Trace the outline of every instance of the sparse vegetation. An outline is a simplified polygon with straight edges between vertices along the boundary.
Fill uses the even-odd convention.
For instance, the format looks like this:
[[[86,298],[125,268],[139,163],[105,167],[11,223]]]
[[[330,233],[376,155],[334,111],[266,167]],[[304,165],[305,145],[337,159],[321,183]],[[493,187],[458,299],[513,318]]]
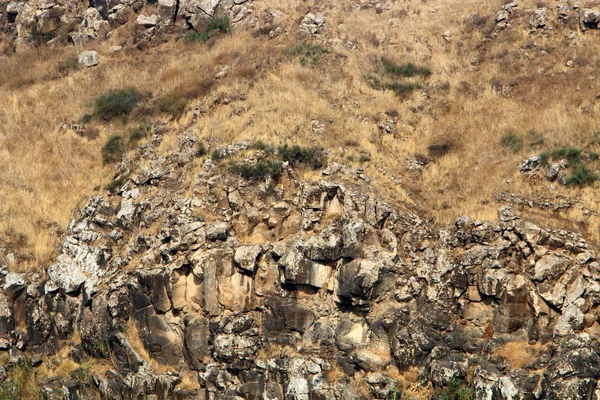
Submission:
[[[231,28],[231,24],[230,20],[228,16],[223,16],[221,17],[215,17],[209,18],[201,32],[196,32],[190,33],[184,36],[184,41],[189,43],[200,42],[205,42],[215,33],[228,33]]]
[[[302,164],[308,166],[313,169],[318,169],[323,167],[325,162],[325,157],[323,152],[321,149],[313,147],[301,147],[297,145],[290,146],[286,145],[278,147],[278,154],[281,159],[290,163],[290,165],[297,166]]]
[[[138,90],[134,88],[128,88],[124,89],[111,91],[99,97],[96,102],[95,107],[95,115],[105,120],[109,120],[120,117],[125,117],[131,113],[140,100],[141,96]]]
[[[409,62],[399,65],[388,59],[384,57],[381,60],[384,70],[387,75],[398,77],[430,76],[431,72],[430,68],[425,66],[419,66],[411,62]]]
[[[188,102],[186,98],[179,93],[175,92],[172,92],[160,98],[157,103],[157,109],[161,112],[167,114],[171,116],[175,119],[178,119],[184,112]]]
[[[519,152],[523,147],[523,138],[519,136],[513,132],[509,132],[509,133],[503,136],[500,141],[501,146],[510,149],[515,153]]]
[[[112,193],[113,193],[124,185],[127,181],[129,177],[129,174],[123,174],[118,177],[105,186],[105,189]]]
[[[259,140],[252,143],[250,147],[253,149],[260,150],[268,153],[273,151],[273,147],[268,144],[264,142]]]
[[[68,54],[64,60],[59,61],[56,65],[56,72],[59,77],[66,76],[71,72],[79,69],[80,67],[77,54]]]
[[[234,164],[230,166],[231,171],[238,174],[245,179],[263,179],[270,177],[277,180],[281,175],[283,169],[281,161],[266,160],[262,160],[254,164],[240,163],[242,164]]]
[[[114,134],[110,136],[105,144],[102,149],[102,160],[104,164],[106,164],[120,161],[125,153],[127,148],[123,138],[119,135]]]
[[[571,175],[565,180],[565,185],[570,186],[578,186],[580,187],[589,186],[595,183],[599,179],[597,174],[591,171],[583,164],[578,164],[574,169]]]
[[[206,155],[207,153],[207,149],[204,143],[203,142],[199,142],[197,146],[196,155],[197,157],[201,157]]]
[[[147,137],[151,130],[151,126],[147,124],[143,124],[138,126],[130,132],[129,137],[130,144],[131,143],[135,143]]]
[[[22,359],[8,371],[8,379],[0,385],[0,400],[37,400],[41,398],[41,394],[38,386],[35,380],[35,376],[31,366],[27,360]]]
[[[425,66],[419,66],[411,62],[403,64],[396,64],[391,60],[384,57],[378,63],[373,73],[366,73],[363,77],[369,86],[374,89],[381,90],[392,90],[398,97],[403,98],[410,93],[423,87],[420,82],[410,81],[404,81],[398,80],[403,78],[428,77],[431,73],[430,68]]]
[[[470,390],[465,386],[457,378],[446,383],[445,387],[440,389],[437,394],[437,400],[471,400],[472,398]]]
[[[211,159],[212,161],[217,163],[227,157],[227,151],[223,148],[219,148],[221,147],[217,148],[211,153]]]
[[[297,58],[302,66],[309,64],[313,65],[317,65],[322,56],[329,53],[329,49],[326,48],[318,44],[304,41],[303,42],[285,50],[284,49],[284,54],[292,58]]]

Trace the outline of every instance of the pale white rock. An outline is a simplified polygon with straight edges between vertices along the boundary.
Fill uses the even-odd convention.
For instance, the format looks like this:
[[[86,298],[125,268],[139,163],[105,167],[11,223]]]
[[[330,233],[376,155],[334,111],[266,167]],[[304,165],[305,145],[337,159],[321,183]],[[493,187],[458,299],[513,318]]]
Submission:
[[[100,61],[100,54],[96,51],[91,50],[89,51],[85,51],[79,54],[78,59],[78,63],[82,66],[87,68],[88,67],[92,67],[98,65]]]

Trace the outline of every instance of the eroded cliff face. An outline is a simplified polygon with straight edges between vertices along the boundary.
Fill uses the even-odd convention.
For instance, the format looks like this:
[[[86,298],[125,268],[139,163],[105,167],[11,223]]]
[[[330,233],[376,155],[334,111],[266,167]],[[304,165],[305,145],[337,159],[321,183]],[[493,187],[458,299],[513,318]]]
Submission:
[[[209,158],[197,157],[197,139],[189,132],[180,138],[178,149],[164,157],[156,151],[163,137],[158,132],[136,153],[146,167],[135,169],[130,159],[121,163],[122,185],[112,196],[91,198],[70,225],[57,263],[44,274],[17,275],[3,266],[3,289],[0,295],[0,343],[5,355],[6,372],[25,362],[37,371],[53,363],[74,365],[65,375],[49,373],[41,382],[45,395],[55,398],[227,398],[272,399],[428,398],[465,382],[477,399],[578,399],[599,397],[600,359],[597,352],[600,267],[593,250],[582,238],[568,232],[548,230],[520,219],[510,208],[500,208],[498,224],[461,218],[454,225],[441,228],[405,209],[394,209],[370,189],[365,175],[331,162],[318,182],[302,182],[287,165],[279,181],[245,181]],[[230,157],[255,162],[266,155],[239,142],[224,149]]]

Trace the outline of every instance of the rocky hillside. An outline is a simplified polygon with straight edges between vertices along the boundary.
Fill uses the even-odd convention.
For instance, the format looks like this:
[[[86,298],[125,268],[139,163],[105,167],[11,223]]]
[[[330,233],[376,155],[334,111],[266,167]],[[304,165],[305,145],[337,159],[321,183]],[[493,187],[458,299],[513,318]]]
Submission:
[[[599,299],[600,265],[597,260],[598,204],[597,63],[599,13],[594,2],[519,3],[463,1],[315,2],[163,0],[101,2],[0,2],[0,167],[0,287],[0,399],[566,399],[600,399]]]
[[[4,267],[2,338],[8,375],[26,363],[44,395],[73,398],[372,398],[443,398],[444,394],[479,399],[516,398],[583,399],[594,395],[599,372],[597,302],[600,291],[600,269],[593,250],[582,238],[568,232],[549,230],[522,220],[509,208],[500,208],[498,224],[462,218],[444,229],[427,223],[408,210],[396,210],[373,194],[363,174],[331,162],[319,182],[301,182],[287,161],[278,180],[249,181],[209,157],[198,158],[198,139],[191,135],[181,136],[177,150],[163,158],[154,153],[163,138],[158,132],[138,152],[150,165],[134,172],[110,197],[94,196],[69,226],[58,262],[48,269],[48,277],[19,275]],[[269,155],[242,142],[215,151],[244,165],[260,165]],[[186,180],[186,170],[196,162],[203,166],[191,182]],[[9,378],[4,390],[10,391],[16,380]],[[48,380],[40,381],[42,367]]]

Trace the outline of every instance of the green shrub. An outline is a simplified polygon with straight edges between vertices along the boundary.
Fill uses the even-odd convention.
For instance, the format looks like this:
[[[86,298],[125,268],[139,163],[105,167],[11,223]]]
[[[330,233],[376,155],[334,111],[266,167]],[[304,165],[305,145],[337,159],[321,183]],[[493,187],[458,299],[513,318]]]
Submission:
[[[263,151],[269,153],[273,150],[272,146],[259,140],[254,142],[250,145],[250,148],[257,150]]]
[[[225,149],[218,147],[211,153],[211,160],[218,163],[219,162],[223,159],[227,157],[227,152]]]
[[[77,382],[84,385],[90,384],[92,382],[91,367],[89,364],[85,364],[78,368],[74,371],[71,373],[73,379]]]
[[[180,117],[183,113],[187,105],[187,99],[181,95],[174,92],[164,96],[160,98],[157,104],[157,109],[161,112],[169,115],[176,119]]]
[[[292,47],[284,50],[284,54],[290,57],[299,57],[299,61],[302,66],[308,65],[309,60],[312,65],[316,65],[319,61],[321,56],[329,53],[329,49],[323,47],[318,44],[314,44],[305,41]]]
[[[410,62],[400,65],[395,64],[394,62],[386,58],[382,58],[381,60],[385,73],[392,76],[399,77],[429,76],[431,73],[430,68],[425,66],[418,66]]]
[[[91,122],[93,118],[93,115],[91,114],[85,114],[79,121],[79,123],[85,125]]]
[[[208,33],[215,31],[218,31],[224,33],[228,33],[231,28],[230,18],[226,15],[219,17],[214,17],[209,19],[205,27],[205,32]]]
[[[540,161],[542,166],[546,166],[549,164],[549,160],[551,156],[548,152],[543,152],[539,154]]]
[[[137,89],[133,88],[126,88],[124,89],[111,91],[99,97],[96,102],[95,107],[95,114],[102,119],[109,120],[119,117],[125,117],[131,113],[131,112],[141,99],[141,96]]]
[[[385,89],[392,90],[397,96],[401,97],[410,93],[417,89],[421,89],[423,87],[418,83],[391,82],[385,85]]]
[[[523,138],[517,135],[513,132],[510,132],[502,137],[500,141],[501,146],[503,147],[512,149],[512,151],[516,153],[520,151],[522,149],[523,145]]]
[[[281,175],[283,170],[281,161],[262,160],[254,164],[234,164],[230,167],[231,171],[240,175],[245,179],[263,179],[269,176],[277,180]]]
[[[144,138],[149,134],[151,130],[151,126],[149,125],[140,125],[137,127],[130,133],[129,138],[130,143],[135,143]]]
[[[209,38],[209,34],[202,32],[200,33],[198,32],[187,33],[183,38],[183,40],[188,43],[202,42],[206,42]]]
[[[381,79],[377,76],[372,74],[366,74],[362,76],[365,80],[368,86],[374,89],[381,90],[385,89],[384,88],[384,84],[383,86]]]
[[[579,164],[582,160],[582,153],[581,149],[577,148],[562,148],[552,151],[552,159],[555,160],[566,159],[570,166],[575,166]]]
[[[207,149],[204,143],[199,141],[196,152],[196,157],[201,157],[207,154]]]
[[[437,391],[437,400],[471,400],[472,398],[470,390],[462,385],[458,379],[456,379],[446,383],[444,387]]]
[[[369,154],[363,153],[362,153],[359,158],[359,161],[360,163],[369,162],[371,161],[371,158]]]
[[[569,186],[573,186],[575,185],[581,187],[590,186],[599,179],[597,175],[591,171],[583,164],[578,164],[575,168],[570,176],[565,180],[565,185]]]
[[[102,155],[103,163],[106,164],[114,162],[117,162],[121,160],[126,151],[126,145],[122,137],[115,134],[110,136],[105,144],[102,149]]]
[[[309,166],[313,169],[318,169],[324,167],[325,158],[321,149],[311,147],[303,148],[297,145],[290,146],[285,145],[278,148],[279,157],[284,161],[288,162],[292,165],[304,164]]]

